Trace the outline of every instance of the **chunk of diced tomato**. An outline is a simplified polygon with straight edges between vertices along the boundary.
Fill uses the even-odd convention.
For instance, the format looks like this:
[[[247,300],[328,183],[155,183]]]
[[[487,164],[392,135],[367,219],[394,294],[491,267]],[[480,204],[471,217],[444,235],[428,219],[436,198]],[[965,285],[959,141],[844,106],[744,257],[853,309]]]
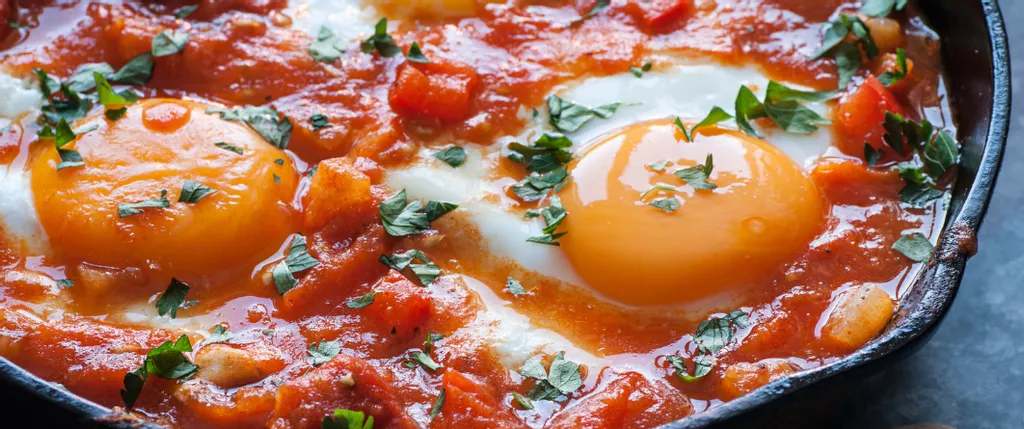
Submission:
[[[655,384],[639,373],[631,372],[620,374],[606,371],[601,374],[602,378],[617,377],[600,390],[589,395],[574,405],[564,410],[553,418],[550,428],[566,429],[573,428],[612,429],[653,427],[663,425],[694,413],[692,406],[686,397],[674,390],[665,386]]]
[[[625,7],[626,12],[642,23],[648,30],[657,30],[664,29],[673,23],[677,22],[693,9],[693,0],[631,0]]]
[[[527,427],[513,412],[510,408],[497,399],[491,391],[484,385],[455,370],[447,369],[442,377],[442,385],[446,393],[446,400],[440,414],[433,421],[430,427],[434,429],[446,429],[523,428]]]
[[[838,148],[846,154],[863,157],[864,153],[864,144],[867,143],[877,150],[881,148],[884,152],[882,160],[903,159],[892,149],[887,147],[883,139],[885,132],[883,125],[887,111],[903,115],[904,110],[895,96],[874,77],[868,77],[857,90],[844,98],[837,107],[834,120],[836,130],[838,134]]]
[[[392,270],[387,276],[380,280],[374,288],[376,292],[373,304],[363,310],[377,321],[382,331],[388,331],[400,338],[408,338],[414,333],[415,329],[424,325],[431,313],[432,305],[426,289],[413,283],[400,273]]]
[[[393,110],[402,115],[421,118],[434,118],[444,121],[456,121],[468,118],[472,105],[472,96],[478,81],[478,75],[474,69],[464,64],[434,58],[430,63],[422,64],[407,62],[399,66],[396,79],[389,92],[389,103]]]
[[[416,428],[420,427],[406,413],[391,380],[386,378],[365,360],[340,352],[328,362],[298,378],[291,380],[280,386],[277,392],[274,410],[267,420],[269,428],[278,429],[320,428],[324,416],[336,409],[345,409],[362,412],[375,419],[375,427],[392,428]]]
[[[889,169],[882,169],[870,168],[860,163],[853,161],[823,160],[816,165],[811,174],[812,178],[828,199],[834,203],[865,206],[877,203],[881,199],[893,200],[898,199],[898,194],[904,183],[897,172]]]
[[[309,190],[303,199],[305,208],[304,221],[304,229],[310,233],[330,227],[331,236],[343,239],[349,238],[365,228],[367,224],[376,221],[377,213],[376,201],[371,194],[371,181],[369,177],[358,170],[349,158],[332,158],[320,162],[312,178]]]

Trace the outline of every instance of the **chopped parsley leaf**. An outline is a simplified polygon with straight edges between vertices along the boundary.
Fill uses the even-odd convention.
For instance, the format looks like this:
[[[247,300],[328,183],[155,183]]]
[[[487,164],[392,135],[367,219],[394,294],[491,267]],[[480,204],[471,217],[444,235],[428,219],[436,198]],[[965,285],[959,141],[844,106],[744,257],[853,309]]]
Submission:
[[[164,30],[155,36],[152,41],[151,48],[151,53],[153,57],[160,57],[173,55],[183,51],[186,44],[190,40],[191,35],[185,31],[178,32],[170,30]]]
[[[442,388],[437,399],[431,409],[429,416],[429,420],[431,420],[437,416],[441,411],[444,405],[446,397],[446,388]]]
[[[556,129],[562,132],[567,133],[575,132],[594,118],[609,119],[623,103],[613,103],[600,106],[593,109],[553,95],[547,98],[547,104],[549,111],[549,123]]]
[[[644,73],[650,71],[652,67],[652,63],[648,61],[644,63],[641,67],[630,67],[629,69],[631,73],[638,78],[642,78]]]
[[[321,429],[373,429],[374,425],[374,418],[371,416],[367,416],[364,412],[345,409],[335,409],[332,414],[327,415],[324,419],[322,423]]]
[[[450,202],[442,201],[429,201],[424,209],[424,213],[426,214],[428,222],[432,222],[444,215],[456,209],[458,205]]]
[[[61,162],[56,166],[56,170],[58,171],[68,168],[80,167],[85,165],[84,160],[79,152],[74,150],[63,148],[68,144],[74,141],[78,135],[94,130],[95,126],[87,128],[76,133],[70,127],[65,119],[61,118],[56,126],[56,130],[47,125],[39,133],[38,138],[43,139],[54,139],[57,152]]]
[[[959,161],[959,149],[956,142],[950,134],[944,130],[937,130],[926,120],[922,120],[920,123],[908,120],[893,112],[887,112],[883,127],[887,132],[882,136],[886,144],[900,155],[905,155],[910,151],[916,150],[920,156],[924,169],[913,163],[901,163],[894,167],[907,184],[900,192],[903,203],[920,206],[943,195],[943,189],[937,188],[936,181]]]
[[[694,366],[694,370],[691,375],[687,368],[683,357],[676,355],[670,355],[665,357],[673,369],[676,376],[682,381],[689,383],[700,379],[709,374],[714,364],[714,359],[711,355],[704,354],[693,357]]]
[[[568,233],[565,231],[556,233],[557,228],[566,218],[568,213],[562,205],[560,200],[557,196],[551,195],[549,206],[540,210],[540,216],[544,219],[546,227],[542,231],[543,235],[530,237],[526,240],[530,242],[549,245],[560,246],[557,240]]]
[[[843,89],[848,85],[854,75],[860,67],[862,58],[862,50],[869,60],[879,54],[879,50],[872,37],[869,29],[861,19],[855,16],[840,15],[839,19],[830,21],[823,40],[821,48],[810,60],[826,57],[831,57],[835,59],[839,74],[839,88]],[[853,42],[846,42],[847,38],[851,31],[856,38]]]
[[[896,241],[891,247],[913,261],[918,262],[923,262],[927,261],[931,254],[934,247],[925,235],[919,232],[915,232],[911,234],[903,236]]]
[[[371,291],[356,299],[348,301],[344,304],[348,307],[354,309],[359,309],[367,307],[373,303],[377,291]]]
[[[522,396],[516,392],[512,392],[513,400],[521,409],[526,410],[533,410],[534,408],[533,403],[529,399]]]
[[[859,11],[865,15],[877,17],[884,17],[889,15],[894,10],[903,10],[909,2],[909,0],[865,0]]]
[[[526,202],[531,202],[541,200],[551,192],[556,192],[560,190],[567,184],[570,179],[565,167],[557,167],[556,169],[541,175],[533,173],[512,186],[513,191],[517,197]]]
[[[184,19],[199,8],[196,4],[182,7],[175,11],[173,15],[178,19]]]
[[[306,351],[312,357],[311,364],[312,366],[317,367],[326,363],[341,352],[341,344],[337,341],[326,341],[322,340],[318,343],[311,344]]]
[[[244,153],[243,149],[225,142],[216,142],[215,146],[229,151],[234,152],[242,156]]]
[[[908,75],[907,56],[907,52],[901,48],[896,48],[897,60],[896,69],[892,71],[887,71],[877,78],[884,86],[888,87],[893,85],[904,79]]]
[[[708,354],[715,354],[723,348],[734,339],[736,329],[745,327],[748,321],[749,316],[743,310],[735,310],[722,317],[714,317],[699,324],[693,339],[697,346],[698,351]]]
[[[672,173],[697,190],[712,190],[717,188],[717,185],[708,181],[712,172],[714,167],[712,154],[708,153],[704,164],[700,164],[694,167],[683,168]]]
[[[161,316],[169,314],[172,319],[176,318],[177,310],[183,306],[185,299],[191,287],[173,277],[165,292],[158,297],[155,304],[159,315]]]
[[[407,60],[411,62],[425,64],[430,63],[430,61],[423,53],[418,43],[419,42],[413,42],[409,49],[408,55],[406,56]]]
[[[466,153],[464,148],[457,146],[454,146],[438,151],[433,154],[434,157],[444,162],[454,168],[456,168],[464,164],[466,159]]]
[[[514,296],[528,295],[529,293],[525,289],[520,282],[510,277],[507,278],[506,286],[507,290]]]
[[[582,16],[577,20],[573,22],[575,23],[581,22],[591,17],[595,16],[610,5],[611,0],[597,0],[593,6]]]
[[[219,114],[222,119],[230,121],[240,121],[244,122],[271,144],[280,149],[286,149],[290,138],[293,126],[287,117],[283,117],[274,109],[267,107],[246,106],[240,109],[208,108],[206,114]]]
[[[72,90],[79,93],[86,92],[96,88],[97,83],[94,78],[94,74],[98,73],[105,78],[115,73],[111,66],[105,63],[90,63],[79,66],[64,83]]]
[[[432,372],[436,371],[443,367],[443,366],[434,361],[430,355],[424,352],[420,351],[416,351],[409,354],[409,359],[414,362],[417,363],[424,368]]]
[[[565,135],[550,133],[544,133],[528,147],[516,142],[510,143],[508,147],[512,153],[507,157],[512,161],[526,165],[527,172],[538,173],[546,173],[566,164],[574,157],[568,149],[572,146],[572,142]]]
[[[297,281],[293,274],[308,269],[318,266],[319,262],[308,253],[306,238],[300,234],[296,234],[290,245],[286,258],[275,266],[272,271],[272,275],[275,286],[280,295],[283,295],[297,285]]]
[[[205,344],[221,343],[226,342],[232,338],[233,334],[222,325],[217,325],[212,331],[210,336],[206,339]]]
[[[670,162],[670,161],[666,160],[663,160],[647,165],[652,171],[659,172],[664,171]]]
[[[168,379],[179,379],[188,377],[198,371],[199,367],[188,360],[184,353],[193,351],[191,344],[187,335],[182,335],[175,342],[167,341],[148,352],[146,358],[141,367],[126,374],[123,381],[124,388],[119,391],[126,408],[132,409],[150,373]]]
[[[736,122],[740,129],[749,135],[756,137],[762,137],[750,124],[751,120],[763,118],[768,118],[785,131],[789,133],[800,134],[810,134],[817,130],[819,125],[831,124],[830,122],[802,104],[804,102],[819,102],[835,97],[838,93],[834,91],[814,92],[807,92],[792,89],[771,80],[768,86],[763,104],[748,87],[742,85],[735,101],[736,117]]]
[[[671,197],[666,197],[655,199],[646,204],[650,206],[656,208],[665,212],[670,213],[680,208],[680,202],[673,196],[669,196]]]
[[[166,208],[170,207],[170,201],[166,198],[167,190],[162,190],[160,197],[150,199],[134,203],[122,203],[117,206],[119,218],[123,218],[142,213],[144,208]]]
[[[579,364],[564,359],[564,352],[559,352],[553,359],[549,368],[545,371],[540,356],[535,356],[527,361],[520,370],[521,376],[537,379],[538,383],[526,396],[533,400],[553,400],[563,394],[567,395],[579,389],[583,383]]]
[[[423,205],[419,200],[407,201],[406,192],[404,188],[379,204],[379,208],[382,224],[389,235],[401,237],[422,233],[430,229],[430,222],[426,213],[422,213]]]
[[[129,85],[141,85],[147,83],[151,78],[154,65],[152,61],[152,55],[149,53],[145,53],[130,60],[120,69],[111,76],[110,80],[117,83]]]
[[[319,130],[323,128],[333,126],[329,122],[328,116],[318,113],[314,113],[309,119],[309,121],[312,126],[314,131]]]
[[[204,198],[218,191],[216,190],[194,181],[186,179],[183,184],[179,197],[178,202],[190,203],[193,204],[197,203]]]
[[[308,48],[309,53],[311,54],[315,61],[329,63],[341,58],[344,52],[344,40],[338,38],[332,30],[326,26],[321,26],[316,39]]]
[[[422,251],[413,249],[404,252],[380,256],[378,260],[388,267],[397,271],[401,271],[409,267],[413,273],[419,280],[424,288],[428,286],[441,274],[440,268],[429,259]],[[415,263],[416,259],[422,263]]]
[[[382,57],[389,58],[393,57],[402,53],[401,49],[396,45],[394,40],[391,36],[387,34],[387,19],[383,18],[376,23],[374,34],[360,44],[360,48],[363,53],[372,54],[374,50],[380,53]]]
[[[684,126],[680,118],[677,117],[674,124],[682,131],[687,142],[692,142],[694,134],[699,128],[717,124],[719,123],[733,118],[733,116],[719,107],[715,106],[706,116],[706,117],[689,129]]]
[[[65,288],[72,287],[74,286],[74,282],[70,279],[59,279],[61,280],[56,280],[57,286]]]
[[[871,167],[875,166],[883,154],[883,150],[881,149],[876,150],[875,148],[868,143],[866,141],[864,144],[864,158],[868,166]]]

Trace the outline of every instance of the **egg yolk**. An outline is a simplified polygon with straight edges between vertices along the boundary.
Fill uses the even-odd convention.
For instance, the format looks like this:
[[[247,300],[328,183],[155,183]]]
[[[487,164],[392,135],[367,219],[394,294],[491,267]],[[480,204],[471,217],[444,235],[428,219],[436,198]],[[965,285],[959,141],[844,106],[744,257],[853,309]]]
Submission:
[[[296,191],[298,176],[286,154],[240,122],[222,120],[219,116],[205,113],[207,105],[181,100],[149,99],[130,106],[123,117],[113,122],[100,113],[75,123],[76,131],[96,125],[97,129],[77,135],[77,139],[63,148],[78,151],[86,165],[56,170],[61,157],[52,143],[34,160],[31,173],[35,207],[53,249],[64,258],[111,267],[133,267],[163,271],[175,276],[202,275],[246,262],[248,269],[277,250],[295,228],[295,215],[289,205]],[[186,179],[216,190],[200,200],[179,201]],[[119,205],[159,199],[165,189],[169,207],[141,207],[136,214],[119,213]],[[224,149],[223,142],[236,150]]]
[[[563,225],[568,234],[561,238],[561,246],[580,277],[596,291],[619,302],[643,307],[690,303],[736,294],[746,289],[764,283],[795,257],[821,229],[826,209],[819,191],[801,167],[772,145],[738,132],[709,127],[699,129],[692,142],[685,142],[683,132],[668,121],[637,124],[609,135],[585,149],[569,167],[572,180],[559,194],[568,215]],[[709,181],[718,187],[712,190],[698,190],[673,173],[678,170],[704,164],[708,154],[713,155],[713,169]],[[680,205],[672,212],[648,204],[669,197]],[[658,185],[670,186],[675,190],[649,190]]]

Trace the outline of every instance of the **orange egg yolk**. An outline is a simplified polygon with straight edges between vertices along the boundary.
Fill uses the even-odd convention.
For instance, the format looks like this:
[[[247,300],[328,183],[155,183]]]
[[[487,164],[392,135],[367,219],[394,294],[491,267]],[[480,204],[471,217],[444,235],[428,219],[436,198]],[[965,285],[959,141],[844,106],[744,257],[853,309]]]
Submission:
[[[576,271],[589,286],[605,296],[629,305],[654,306],[693,303],[735,295],[748,288],[768,282],[820,232],[827,209],[820,193],[803,169],[776,147],[738,132],[711,127],[699,129],[692,142],[685,142],[683,132],[668,121],[637,124],[610,135],[586,148],[569,167],[573,180],[559,195],[568,214],[561,245]],[[709,181],[718,186],[712,190],[697,190],[672,173],[678,170],[703,164],[708,154],[713,156],[713,169]],[[673,197],[680,205],[671,213],[650,205],[651,201]],[[657,185],[667,185],[676,190],[656,190],[643,194]],[[658,163],[669,161],[662,170]]]
[[[149,99],[130,106],[123,117],[113,122],[101,113],[79,121],[75,128],[80,130],[95,124],[99,128],[79,135],[76,140],[63,148],[79,151],[86,165],[57,171],[60,156],[52,143],[35,158],[31,172],[35,206],[53,249],[63,257],[87,263],[120,268],[134,267],[164,272],[174,276],[198,276],[246,263],[241,268],[251,269],[255,263],[274,253],[295,229],[295,215],[290,207],[299,177],[287,155],[245,125],[206,113],[207,105],[181,100]],[[141,213],[121,217],[118,205],[159,198],[166,189],[169,208],[141,208]],[[217,191],[195,202],[179,202],[185,180],[197,182]],[[242,154],[214,145],[220,141],[240,149]]]

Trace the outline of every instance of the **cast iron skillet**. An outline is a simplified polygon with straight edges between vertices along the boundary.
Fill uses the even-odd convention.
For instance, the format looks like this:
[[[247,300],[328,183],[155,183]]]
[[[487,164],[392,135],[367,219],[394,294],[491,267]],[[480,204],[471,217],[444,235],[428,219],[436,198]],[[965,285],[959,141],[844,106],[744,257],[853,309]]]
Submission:
[[[878,380],[885,369],[919,349],[933,333],[950,306],[958,290],[967,259],[975,253],[975,238],[994,188],[1007,136],[1010,104],[1010,65],[1005,29],[996,0],[927,0],[919,2],[932,28],[941,36],[943,58],[953,110],[958,124],[963,153],[945,228],[930,262],[914,281],[912,289],[901,301],[897,315],[879,338],[842,360],[777,381],[710,411],[667,425],[664,429],[727,428],[782,428],[817,427],[871,384],[871,378]],[[157,427],[93,403],[36,377],[0,357],[0,400],[7,406],[15,404],[21,409],[7,408],[33,420],[32,427],[93,427],[98,428]]]

